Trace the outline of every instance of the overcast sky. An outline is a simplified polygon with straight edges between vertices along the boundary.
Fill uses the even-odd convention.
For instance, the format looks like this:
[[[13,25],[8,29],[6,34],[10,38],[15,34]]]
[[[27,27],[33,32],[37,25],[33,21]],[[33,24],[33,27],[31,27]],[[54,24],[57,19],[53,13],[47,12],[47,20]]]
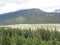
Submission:
[[[55,9],[59,9],[60,7],[60,0],[0,0],[0,14],[9,12],[13,12],[17,10],[26,9],[34,8],[38,8],[47,12],[53,11]]]

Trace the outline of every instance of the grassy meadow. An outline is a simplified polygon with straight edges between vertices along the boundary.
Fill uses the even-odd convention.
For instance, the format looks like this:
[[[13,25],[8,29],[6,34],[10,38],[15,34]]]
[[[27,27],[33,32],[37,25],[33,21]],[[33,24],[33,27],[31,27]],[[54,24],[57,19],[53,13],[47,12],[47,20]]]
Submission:
[[[58,29],[59,28],[59,24],[58,25],[57,24],[55,25],[55,24],[52,25],[52,24],[49,25],[49,24],[46,25],[46,24],[36,24],[35,26],[34,24],[31,25],[31,24],[27,25],[27,24],[19,24],[19,25],[5,25],[5,26],[0,26],[0,45],[60,45],[60,31]],[[57,25],[57,27],[56,26]],[[21,28],[22,27],[22,28]],[[33,27],[34,27],[34,28]],[[53,29],[54,28],[54,29]],[[54,30],[54,31],[53,31]]]
[[[52,28],[50,32],[48,28],[47,29],[41,28],[43,29],[31,30],[31,28],[27,29],[22,29],[24,30],[17,28],[18,29],[14,28],[15,29],[9,28],[0,28],[0,45],[60,45],[59,41],[60,43],[60,32],[55,29],[56,30],[52,31]]]
[[[60,31],[60,24],[17,24],[13,25],[1,25],[0,27],[7,27],[16,28],[23,29],[27,29],[32,28],[30,29],[36,30],[38,28],[42,28],[47,29],[48,27],[51,31],[52,28],[54,31],[55,28]]]

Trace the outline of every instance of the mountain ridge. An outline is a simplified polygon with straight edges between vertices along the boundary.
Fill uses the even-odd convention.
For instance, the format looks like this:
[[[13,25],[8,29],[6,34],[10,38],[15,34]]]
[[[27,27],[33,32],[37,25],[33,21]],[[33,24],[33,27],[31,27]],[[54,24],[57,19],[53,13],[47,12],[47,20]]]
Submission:
[[[35,24],[48,23],[60,23],[60,19],[59,21],[60,17],[60,13],[54,13],[50,12],[50,13],[42,11],[42,10],[34,8],[35,9],[29,9],[21,10],[14,12],[7,13],[3,14],[0,14],[0,25],[11,24]]]

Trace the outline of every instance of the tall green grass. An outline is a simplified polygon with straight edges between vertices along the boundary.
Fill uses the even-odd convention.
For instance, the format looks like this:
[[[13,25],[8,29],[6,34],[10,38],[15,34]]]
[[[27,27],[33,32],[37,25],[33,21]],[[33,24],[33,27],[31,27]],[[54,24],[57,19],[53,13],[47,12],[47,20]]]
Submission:
[[[35,30],[30,29],[32,28],[27,29],[23,29],[23,30],[16,28],[18,29],[6,28],[0,28],[0,45],[60,45],[60,32],[55,29],[53,32],[51,28],[51,32],[47,27],[47,29],[43,29],[43,28]]]

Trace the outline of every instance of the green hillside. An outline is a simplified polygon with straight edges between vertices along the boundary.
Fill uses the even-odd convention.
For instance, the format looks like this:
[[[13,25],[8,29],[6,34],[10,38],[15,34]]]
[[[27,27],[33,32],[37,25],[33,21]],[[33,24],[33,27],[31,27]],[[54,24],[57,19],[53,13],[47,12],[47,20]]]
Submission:
[[[21,10],[14,12],[9,13],[0,15],[0,25],[7,24],[40,24],[43,23],[41,24],[45,23],[47,24],[48,23],[60,23],[60,13],[53,12],[47,13],[49,12],[45,12],[39,9],[28,9],[24,10]]]

